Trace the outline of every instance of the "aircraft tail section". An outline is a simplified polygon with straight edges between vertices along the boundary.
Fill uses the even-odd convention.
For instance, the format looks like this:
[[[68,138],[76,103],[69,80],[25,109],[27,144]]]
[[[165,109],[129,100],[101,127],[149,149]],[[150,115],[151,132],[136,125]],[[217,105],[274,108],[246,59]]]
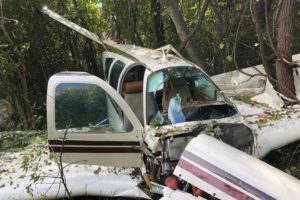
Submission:
[[[219,140],[205,134],[201,134],[190,142],[183,153],[174,172],[175,175],[197,187],[218,198],[223,199],[299,199],[300,195],[300,181],[297,179],[261,161],[220,141]]]

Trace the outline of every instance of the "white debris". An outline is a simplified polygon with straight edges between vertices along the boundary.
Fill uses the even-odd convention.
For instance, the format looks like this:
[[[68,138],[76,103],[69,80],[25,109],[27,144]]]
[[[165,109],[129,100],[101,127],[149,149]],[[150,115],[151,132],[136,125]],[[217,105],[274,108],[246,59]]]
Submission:
[[[255,96],[251,98],[251,100],[259,103],[263,103],[266,104],[272,108],[279,109],[284,105],[284,104],[283,100],[279,98],[276,92],[273,88],[273,87],[269,81],[270,80],[267,80],[265,88],[265,91],[261,94]]]
[[[262,65],[257,65],[257,66],[245,68],[241,70],[237,70],[217,75],[211,77],[214,82],[220,87],[223,92],[229,96],[245,96],[252,97],[252,100],[261,103],[268,104],[272,108],[280,109],[283,105],[283,101],[279,98],[272,86],[265,76],[265,71]],[[295,68],[294,73],[294,83],[296,91],[296,95],[299,100],[300,98],[300,76],[296,70],[300,71],[299,68]],[[293,62],[300,64],[300,54],[293,55]]]
[[[61,182],[59,170],[56,162],[50,160],[48,150],[44,141],[42,146],[38,147],[34,144],[27,147],[21,152],[0,152],[0,199],[38,199],[42,198],[49,199],[53,199],[66,197],[65,189]],[[134,168],[120,168],[91,165],[78,165],[77,163],[68,165],[64,164],[64,172],[66,179],[67,186],[73,196],[84,196],[88,195],[92,196],[125,197],[149,199],[151,198],[141,190],[137,185],[142,181],[141,177],[136,174]],[[28,155],[30,160],[26,165],[30,165],[28,171],[24,171],[24,167],[21,167],[24,162],[24,156]],[[40,148],[43,153],[41,156],[36,156],[35,153],[36,148]]]
[[[163,197],[159,200],[204,200],[204,198],[200,197],[201,196],[197,197],[192,195],[192,194],[180,191],[181,190],[172,190],[166,187],[165,188],[163,191],[164,192]]]

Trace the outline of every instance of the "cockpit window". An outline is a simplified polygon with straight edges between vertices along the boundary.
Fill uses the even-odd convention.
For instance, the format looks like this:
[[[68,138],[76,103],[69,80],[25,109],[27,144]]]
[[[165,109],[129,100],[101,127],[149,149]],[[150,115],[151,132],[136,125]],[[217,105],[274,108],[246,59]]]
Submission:
[[[163,69],[153,73],[147,79],[146,110],[147,123],[156,126],[166,124],[174,124],[187,121],[192,121],[212,119],[217,119],[231,116],[237,113],[233,106],[231,106],[229,100],[227,99],[210,79],[209,77],[200,70],[194,67],[184,67],[180,67]]]

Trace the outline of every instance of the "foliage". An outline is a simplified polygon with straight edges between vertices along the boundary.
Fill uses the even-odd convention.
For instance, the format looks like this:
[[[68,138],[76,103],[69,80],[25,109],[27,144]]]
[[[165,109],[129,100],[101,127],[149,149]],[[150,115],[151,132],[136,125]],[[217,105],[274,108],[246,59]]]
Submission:
[[[17,131],[9,131],[5,132],[1,132],[0,135],[0,151],[10,152],[14,152],[19,151],[23,149],[27,146],[33,142],[35,142],[37,139],[38,138],[42,136],[45,140],[45,136],[46,136],[44,132],[36,131],[23,131],[25,132]]]
[[[32,194],[32,186],[33,184],[43,180],[44,176],[41,171],[42,167],[50,165],[52,160],[53,160],[53,156],[48,156],[49,154],[46,147],[46,136],[45,132],[35,131],[29,131],[23,132],[17,131],[19,132],[2,132],[1,134],[0,151],[4,151],[3,155],[4,155],[5,162],[14,162],[18,165],[7,168],[4,164],[4,168],[0,172],[9,175],[9,180],[8,184],[12,186],[16,189],[19,187],[19,183],[16,179],[25,179],[29,180],[29,184],[26,187],[26,191],[28,194]],[[15,162],[16,156],[6,156],[14,153],[11,152],[16,152],[15,155],[18,155],[19,159]],[[14,179],[10,176],[14,174],[18,174],[18,178],[16,176]],[[5,187],[4,183],[1,187]]]
[[[48,155],[48,152],[46,148],[45,140],[41,137],[36,137],[31,145],[31,147],[33,150],[23,155],[22,160],[22,162],[20,168],[23,170],[24,174],[20,175],[19,178],[22,179],[29,177],[30,182],[29,183],[26,187],[26,192],[31,195],[33,191],[32,186],[33,184],[38,182],[39,181],[43,181],[44,177],[41,171],[42,167],[46,166],[51,164],[51,156],[46,156],[46,157],[43,155]]]
[[[253,105],[255,102],[252,101],[250,96],[247,96],[241,95],[239,96],[235,96],[234,99],[245,103]]]
[[[269,164],[293,176],[299,179],[300,179],[300,143],[296,142],[289,145],[279,149],[273,151],[264,158],[263,160]]]
[[[5,29],[13,41],[12,45],[4,34],[0,34],[0,86],[1,92],[0,97],[9,100],[13,105],[15,111],[13,119],[21,129],[31,128],[27,118],[30,114],[35,123],[30,125],[44,130],[46,122],[45,97],[48,78],[54,73],[65,70],[86,71],[103,78],[101,62],[101,47],[42,14],[39,10],[45,5],[68,19],[101,36],[120,40],[127,43],[153,48],[169,43],[178,48],[181,44],[174,25],[165,9],[159,5],[159,0],[151,0],[147,1],[139,0],[69,0],[63,1],[51,0],[6,1],[2,0],[4,17],[10,19],[4,22]],[[206,12],[204,19],[193,37],[198,44],[201,53],[206,59],[202,61],[210,65],[211,73],[219,73],[231,70],[236,68],[235,63],[240,67],[245,67],[261,63],[261,59],[254,45],[257,41],[253,19],[250,6],[243,1],[228,1],[222,0],[218,1],[212,0]],[[189,29],[193,29],[196,23],[203,0],[180,1],[178,5]],[[298,52],[300,47],[299,38],[300,30],[300,4],[296,3],[296,7],[294,43],[293,49],[294,53]],[[278,9],[277,1],[269,1],[268,10],[271,39],[276,39],[276,26],[273,22],[273,14]],[[265,31],[264,10],[264,1],[257,1],[260,20],[264,32]],[[156,35],[157,31],[161,34],[161,39]],[[32,108],[32,112],[25,112],[30,107]],[[270,52],[270,47],[266,46],[267,52]],[[266,35],[263,31],[263,35],[266,40]],[[156,23],[162,24],[160,28]],[[23,55],[18,55],[17,50]]]
[[[3,6],[1,11],[6,20],[2,22],[9,37],[0,30],[0,97],[9,100],[13,105],[15,113],[12,119],[19,129],[45,129],[46,123],[46,110],[45,106],[47,85],[48,78],[57,72],[69,70],[78,71],[85,71],[103,78],[103,73],[101,63],[101,47],[40,13],[40,8],[45,5],[70,20],[90,30],[98,35],[127,43],[153,48],[169,43],[178,48],[182,45],[174,25],[164,8],[154,6],[159,4],[159,0],[63,0],[20,0],[8,1],[0,0]],[[258,42],[253,21],[252,11],[248,6],[244,13],[244,1],[212,0],[200,27],[195,33],[194,38],[205,58],[204,62],[211,66],[212,74],[221,73],[241,67],[246,67],[262,63],[257,48],[253,45]],[[33,150],[22,156],[22,168],[25,173],[18,178],[25,178],[30,170],[29,178],[32,184],[43,179],[39,171],[42,162],[48,165],[52,159],[41,159],[46,153],[45,135],[33,132],[24,132],[12,131],[0,133],[0,151],[12,152],[21,150],[30,145]],[[275,151],[280,159],[272,158],[273,164],[289,173],[300,177],[299,167],[299,144],[293,144],[285,148]],[[198,16],[203,0],[178,0],[178,5],[187,25],[190,30],[196,25]],[[269,1],[268,8],[268,15],[271,39],[275,42],[277,25],[274,23],[279,1]],[[296,0],[296,9],[293,53],[299,53],[300,45],[300,0]],[[260,116],[256,123],[261,128],[270,122],[281,118],[283,114],[273,112]],[[263,39],[267,41],[264,5],[264,1],[255,1],[258,5],[258,12],[263,33]],[[240,100],[250,104],[254,104],[249,97],[240,97]],[[71,96],[65,104],[75,103]],[[273,51],[266,45],[266,51],[268,55]],[[27,188],[28,193],[32,192],[30,183]],[[188,56],[186,52],[182,52],[184,56]],[[157,22],[163,25],[158,27]],[[161,34],[159,39],[157,32]]]
[[[17,21],[18,23],[8,22],[4,24],[7,31],[14,43],[10,44],[7,37],[0,35],[0,71],[1,79],[0,81],[1,97],[7,99],[13,103],[15,112],[14,121],[24,129],[31,128],[26,119],[29,115],[24,111],[30,106],[24,102],[29,102],[33,110],[32,117],[38,123],[34,126],[41,129],[45,128],[45,96],[48,77],[59,71],[69,70],[86,71],[101,76],[102,71],[99,65],[100,61],[98,47],[94,46],[92,42],[82,37],[50,19],[42,15],[38,10],[46,3],[51,9],[55,10],[71,20],[72,20],[95,32],[100,32],[101,27],[100,12],[95,3],[81,0],[83,1],[18,1],[18,3],[10,1],[3,1],[3,13],[5,17]],[[22,61],[16,52],[18,48],[24,57],[24,61]],[[25,78],[24,82],[20,81],[20,75],[25,71]],[[20,83],[26,83],[28,88],[24,88]],[[24,96],[24,92],[29,93]],[[77,2],[76,6],[73,2]]]

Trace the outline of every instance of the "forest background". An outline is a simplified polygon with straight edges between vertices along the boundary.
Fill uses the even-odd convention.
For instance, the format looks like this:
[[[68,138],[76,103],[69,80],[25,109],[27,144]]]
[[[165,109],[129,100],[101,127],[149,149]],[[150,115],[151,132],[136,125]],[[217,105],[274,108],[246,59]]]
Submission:
[[[276,69],[278,60],[289,68],[291,73],[295,69],[293,61],[288,57],[300,51],[300,0],[268,0],[146,0],[25,0],[0,0],[0,99],[4,99],[10,103],[12,114],[8,124],[0,126],[0,130],[11,129],[25,130],[46,128],[45,105],[47,82],[50,76],[58,72],[68,70],[85,71],[103,78],[103,73],[101,63],[101,47],[89,40],[40,13],[41,7],[46,6],[70,20],[90,30],[103,38],[108,38],[125,43],[152,48],[160,47],[166,44],[171,44],[185,56],[199,65],[210,75],[222,73],[240,68],[252,66],[263,63],[276,89],[280,89],[276,84]],[[283,24],[291,24],[290,30],[283,32],[288,35],[283,44],[287,46],[287,56],[281,57],[280,52],[281,19],[289,20]],[[292,3],[292,9],[286,13],[281,12],[287,1]],[[293,91],[284,94],[292,98]]]

